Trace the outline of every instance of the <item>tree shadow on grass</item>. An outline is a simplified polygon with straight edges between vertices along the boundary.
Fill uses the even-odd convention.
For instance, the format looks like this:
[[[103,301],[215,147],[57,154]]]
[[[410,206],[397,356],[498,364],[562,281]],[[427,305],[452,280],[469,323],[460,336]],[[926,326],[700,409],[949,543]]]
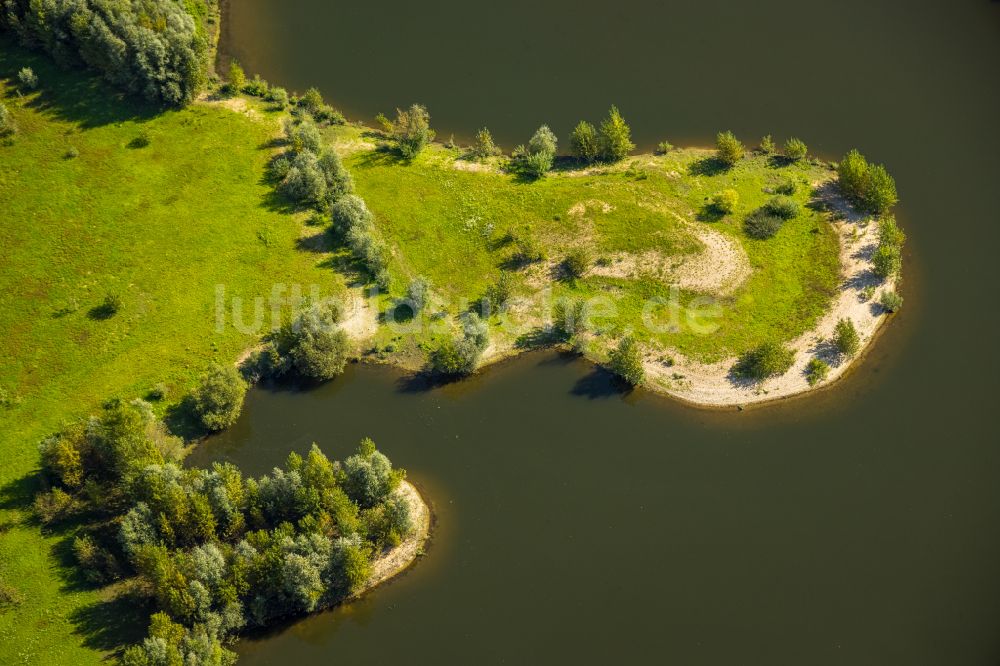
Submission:
[[[202,438],[210,434],[203,426],[195,410],[193,398],[189,395],[178,403],[167,408],[163,418],[164,423],[171,434],[181,437],[186,441],[190,441]]]
[[[699,221],[709,223],[715,223],[721,221],[726,217],[726,213],[720,211],[718,207],[711,203],[703,206],[696,215],[696,219]]]
[[[127,121],[140,121],[149,119],[161,113],[162,109],[154,105],[116,91],[110,87],[97,76],[84,70],[76,69],[64,70],[59,68],[46,56],[29,51],[16,45],[10,37],[0,36],[0,78],[13,79],[21,67],[30,66],[40,78],[39,92],[31,94],[25,106],[60,120],[74,123],[83,128],[92,128]]]
[[[370,168],[384,166],[408,165],[412,162],[404,158],[394,149],[389,146],[377,146],[377,147],[361,154],[360,158],[355,161],[355,166],[361,168]]]
[[[688,170],[690,175],[697,176],[715,176],[727,172],[731,167],[716,156],[710,156],[695,161],[690,165]]]
[[[132,586],[118,586],[113,596],[108,599],[96,602],[74,610],[69,617],[75,628],[74,633],[81,636],[83,645],[92,649],[112,652],[117,655],[128,646],[139,643],[144,639],[147,633],[150,615],[155,611],[155,606],[151,598],[142,594]]]

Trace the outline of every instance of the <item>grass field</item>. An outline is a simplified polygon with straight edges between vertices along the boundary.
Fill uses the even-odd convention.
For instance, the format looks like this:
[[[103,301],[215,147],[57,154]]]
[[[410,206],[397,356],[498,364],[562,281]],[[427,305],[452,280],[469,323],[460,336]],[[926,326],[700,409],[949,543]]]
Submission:
[[[19,136],[0,148],[0,293],[0,336],[5,361],[0,368],[0,387],[17,403],[0,410],[0,583],[21,602],[0,605],[0,663],[96,663],[131,626],[101,594],[76,581],[65,566],[67,533],[44,534],[28,520],[25,508],[33,488],[30,473],[37,465],[37,441],[67,420],[92,413],[109,395],[140,396],[160,382],[168,386],[168,402],[185,393],[195,375],[213,360],[230,363],[256,339],[227,326],[222,334],[215,331],[215,284],[225,284],[228,294],[246,297],[267,296],[274,282],[320,285],[326,293],[343,289],[343,279],[322,264],[327,258],[299,249],[303,228],[298,218],[280,211],[261,177],[274,127],[222,109],[199,104],[184,110],[157,114],[123,99],[84,73],[60,71],[46,61],[0,41],[0,94],[20,126]],[[31,65],[41,80],[41,91],[20,99],[10,82],[17,69]],[[107,319],[99,308],[109,291],[121,295],[122,308]],[[140,133],[151,139],[147,147],[129,147]]]

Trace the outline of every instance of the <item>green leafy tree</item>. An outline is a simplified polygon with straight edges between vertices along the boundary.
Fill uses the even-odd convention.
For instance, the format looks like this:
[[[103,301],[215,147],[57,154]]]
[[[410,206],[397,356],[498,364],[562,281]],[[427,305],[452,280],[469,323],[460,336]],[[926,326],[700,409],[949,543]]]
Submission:
[[[534,134],[526,147],[522,145],[514,149],[512,164],[515,171],[531,178],[540,178],[552,168],[556,154],[557,146],[557,140],[554,134],[547,125],[542,125]]]
[[[863,200],[868,211],[877,214],[883,214],[893,207],[897,203],[898,199],[895,181],[888,173],[883,165],[872,165],[869,170],[867,181],[865,186]]]
[[[900,274],[902,261],[900,248],[892,245],[879,245],[875,250],[872,256],[872,269],[875,275],[882,279],[887,279]]]
[[[733,373],[738,377],[757,381],[761,381],[769,377],[782,375],[789,370],[794,360],[794,352],[780,344],[775,342],[767,342],[742,354],[733,368]]]
[[[761,139],[760,146],[760,151],[765,154],[769,155],[774,153],[776,150],[776,146],[771,135],[766,135]]]
[[[859,349],[860,345],[860,341],[859,336],[853,322],[849,319],[840,319],[835,327],[833,338],[834,345],[841,354],[848,357],[855,355]]]
[[[715,194],[711,201],[711,206],[719,213],[726,215],[734,212],[739,200],[739,195],[737,191],[733,189],[725,189]]]
[[[4,104],[0,103],[0,137],[5,137],[13,135],[17,133],[18,127],[12,115],[8,109]]]
[[[501,154],[501,151],[495,143],[489,128],[482,128],[477,132],[471,153],[476,159],[486,159]]]
[[[419,104],[413,104],[406,110],[397,109],[397,116],[395,121],[388,123],[389,132],[396,144],[397,149],[403,158],[409,160],[414,159],[435,136],[429,125],[430,115],[426,108]]]
[[[609,354],[609,368],[628,383],[633,386],[637,386],[643,382],[645,374],[640,351],[636,342],[632,336],[623,337],[616,347]]]
[[[598,140],[601,159],[611,162],[617,162],[628,156],[635,147],[631,139],[631,131],[616,106],[612,106],[607,117],[601,124]]]
[[[31,67],[25,67],[19,70],[17,77],[20,85],[24,90],[30,91],[36,89],[39,83],[37,75],[34,72]]]
[[[744,146],[731,131],[725,131],[718,134],[716,139],[717,153],[717,158],[724,164],[728,166],[733,166],[744,156]]]
[[[228,69],[229,91],[233,94],[237,94],[242,91],[246,84],[246,76],[244,70],[236,60],[232,60]]]
[[[192,394],[193,408],[205,427],[210,430],[222,430],[234,424],[240,414],[247,389],[247,384],[235,367],[215,364],[201,378],[198,385]]]
[[[338,324],[341,317],[340,309],[331,303],[313,305],[301,314],[293,325],[292,340],[289,353],[294,367],[303,376],[319,380],[328,380],[342,373],[346,363],[349,346],[346,334]]]
[[[600,146],[597,131],[591,123],[584,121],[580,121],[571,133],[570,140],[570,150],[572,155],[583,162],[590,163],[594,162],[599,156],[600,152]]]

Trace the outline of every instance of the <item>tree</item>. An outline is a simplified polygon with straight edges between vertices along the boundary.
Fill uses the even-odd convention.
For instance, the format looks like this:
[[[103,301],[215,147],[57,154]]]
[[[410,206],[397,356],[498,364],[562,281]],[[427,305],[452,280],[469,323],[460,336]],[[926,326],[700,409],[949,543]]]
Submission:
[[[298,152],[307,151],[316,154],[320,153],[321,145],[321,137],[318,129],[314,123],[306,117],[296,123],[290,122],[285,123],[285,132],[286,138],[293,151]]]
[[[422,311],[429,302],[431,293],[431,282],[426,278],[422,276],[417,276],[409,285],[407,291],[407,298],[415,313]]]
[[[462,318],[462,332],[460,336],[442,342],[437,348],[430,352],[428,359],[428,367],[430,371],[443,376],[460,376],[472,374],[476,369],[480,356],[489,343],[489,328],[475,313],[466,313]]]
[[[644,379],[644,369],[642,362],[641,353],[633,337],[625,336],[609,354],[609,368],[629,384],[635,386],[641,384]]]
[[[532,178],[540,178],[552,168],[556,154],[557,140],[554,134],[547,125],[542,125],[534,134],[526,147],[522,145],[514,149],[512,163],[516,171]]]
[[[806,157],[808,150],[807,145],[798,138],[792,137],[785,141],[783,153],[786,158],[793,161],[798,161]]]
[[[395,142],[400,155],[405,159],[410,160],[416,157],[433,138],[435,133],[429,127],[430,115],[426,108],[419,104],[413,104],[406,110],[397,109],[396,121],[386,124],[391,136]]]
[[[238,94],[242,91],[246,84],[246,76],[244,70],[236,60],[231,60],[228,72],[229,86],[229,92],[232,94]]]
[[[553,332],[561,341],[572,341],[586,330],[587,318],[586,302],[582,299],[561,299],[554,305]]]
[[[294,326],[293,339],[289,353],[294,367],[302,375],[309,378],[321,380],[328,380],[342,373],[347,360],[348,344],[346,333],[338,325],[341,314],[339,308],[332,303],[314,305],[301,313]]]
[[[203,425],[210,430],[222,430],[232,425],[239,417],[247,388],[247,384],[234,366],[224,366],[215,364],[202,377],[192,395],[193,406]]]
[[[598,139],[597,131],[591,123],[584,121],[580,121],[571,133],[570,140],[570,150],[572,155],[583,162],[590,163],[594,162],[598,158],[600,151],[600,147]]]
[[[902,248],[905,243],[906,235],[899,227],[894,216],[889,215],[881,218],[878,223],[879,245],[890,245]]]
[[[838,182],[843,192],[850,198],[856,200],[862,195],[868,176],[869,166],[867,161],[858,150],[852,149],[844,156],[838,164]]]
[[[835,327],[833,339],[834,344],[841,354],[848,357],[855,355],[859,349],[860,343],[859,337],[856,329],[853,323],[850,319],[840,319]]]
[[[484,127],[477,132],[472,149],[472,155],[478,159],[484,159],[501,154],[501,151],[494,141],[491,133],[488,128]]]
[[[604,160],[611,162],[616,162],[625,158],[635,147],[631,140],[631,131],[616,106],[612,106],[606,119],[602,122],[598,139],[600,156]]]
[[[588,251],[583,247],[572,249],[564,260],[563,264],[567,274],[574,279],[581,278],[589,268],[592,260]]]
[[[781,375],[789,370],[794,361],[794,352],[779,343],[773,342],[766,342],[746,352],[739,357],[733,368],[733,373],[738,377],[757,381],[761,381],[769,377]]]
[[[876,276],[884,280],[899,274],[901,270],[901,265],[902,261],[900,248],[894,245],[880,244],[875,250],[872,256],[872,269]]]
[[[885,213],[897,203],[898,199],[895,182],[883,165],[874,165],[869,168],[868,176],[864,191],[863,201],[868,211],[879,215]]]
[[[842,190],[849,199],[869,212],[880,215],[886,212],[897,203],[898,199],[895,182],[883,165],[870,164],[858,151],[853,149],[838,163],[838,179]]]
[[[487,288],[483,298],[485,302],[484,307],[484,311],[497,312],[503,309],[513,293],[513,277],[508,271],[501,271],[496,281],[490,284]]]
[[[377,450],[373,441],[367,437],[360,442],[356,453],[343,461],[340,483],[350,499],[363,509],[373,507],[387,500],[396,490],[405,476],[405,471],[393,469],[391,462],[386,456]]]
[[[890,290],[886,290],[881,293],[879,300],[879,304],[887,311],[891,313],[897,312],[901,307],[903,303],[903,298],[897,293]]]
[[[771,135],[766,135],[761,139],[760,146],[760,151],[765,154],[769,155],[775,152],[776,148],[775,144]]]
[[[316,87],[309,87],[298,101],[298,106],[312,113],[313,113],[321,109],[325,104],[321,93]]]
[[[743,157],[744,151],[744,146],[730,130],[717,134],[716,144],[717,146],[717,158],[724,164],[731,167],[737,163]]]

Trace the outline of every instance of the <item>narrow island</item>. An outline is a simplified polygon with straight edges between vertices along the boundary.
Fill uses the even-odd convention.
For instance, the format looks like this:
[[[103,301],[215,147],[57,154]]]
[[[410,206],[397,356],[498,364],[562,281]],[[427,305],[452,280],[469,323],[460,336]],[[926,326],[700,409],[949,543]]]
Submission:
[[[485,127],[467,144],[435,137],[428,109],[416,103],[370,126],[348,120],[313,88],[294,95],[231,62],[213,68],[219,16],[214,2],[153,0],[109,10],[95,3],[13,2],[0,19],[0,199],[7,261],[0,278],[5,294],[25,294],[0,308],[12,357],[0,376],[5,479],[33,498],[5,536],[21,553],[0,574],[0,607],[14,609],[13,646],[22,628],[48,623],[48,600],[64,598],[55,571],[80,579],[111,598],[138,598],[152,607],[147,636],[116,654],[128,666],[234,663],[231,642],[244,632],[341,603],[396,575],[420,556],[432,522],[428,505],[369,439],[342,463],[329,460],[317,446],[258,479],[222,462],[205,469],[182,465],[190,446],[237,421],[250,383],[333,381],[351,361],[389,363],[442,380],[455,380],[525,350],[556,346],[605,366],[625,382],[702,406],[735,407],[794,395],[836,381],[864,353],[889,315],[898,310],[903,235],[890,211],[898,199],[891,175],[853,150],[836,163],[816,158],[798,137],[746,145],[730,132],[719,132],[714,149],[678,148],[663,140],[654,153],[636,154],[627,120],[614,106],[603,119],[583,120],[562,138],[543,123],[523,144],[504,151]],[[31,644],[70,661],[94,658],[68,628],[31,637]],[[68,562],[52,568],[49,555],[58,548]]]

